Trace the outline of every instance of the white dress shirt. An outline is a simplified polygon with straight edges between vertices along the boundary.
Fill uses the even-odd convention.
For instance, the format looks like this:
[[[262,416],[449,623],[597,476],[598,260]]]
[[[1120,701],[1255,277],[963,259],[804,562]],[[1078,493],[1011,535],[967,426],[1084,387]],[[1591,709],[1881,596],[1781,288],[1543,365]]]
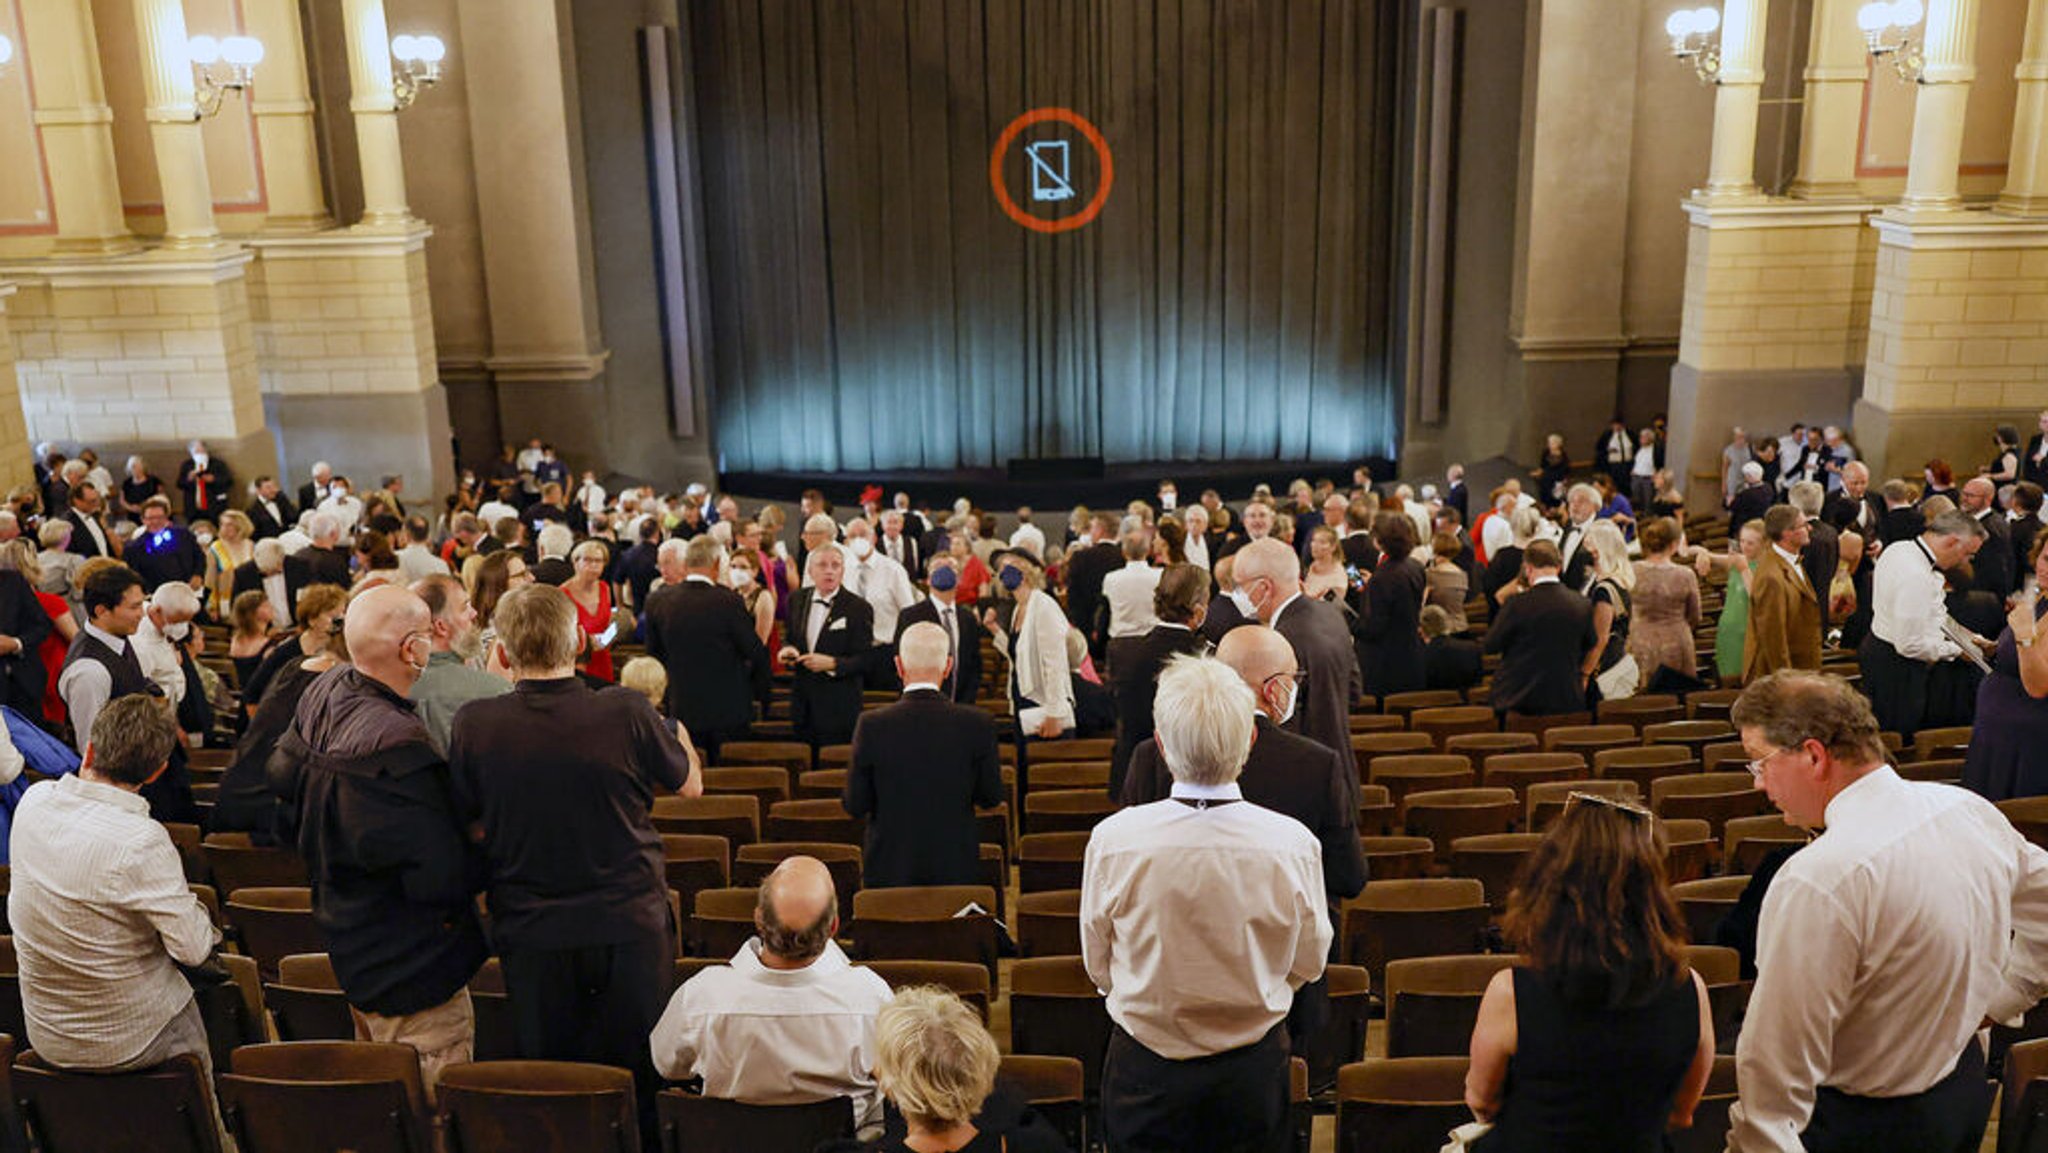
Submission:
[[[1769,547],[1791,570],[1795,584],[1803,587],[1809,587],[1809,583],[1802,565],[1800,555],[1786,550],[1773,542]]]
[[[8,914],[17,954],[29,1045],[53,1064],[90,1069],[112,1067],[137,1057],[193,998],[191,987],[172,961],[195,965],[205,960],[220,938],[205,910],[188,888],[181,862],[165,828],[150,818],[146,800],[114,786],[69,775],[29,787],[13,816]]]
[[[398,569],[404,582],[408,584],[430,575],[445,575],[449,573],[449,566],[426,545],[414,543],[399,549],[396,554]]]
[[[905,567],[879,551],[873,551],[866,559],[855,561],[849,553],[845,568],[844,587],[868,602],[874,612],[873,633],[877,643],[893,643],[899,613],[916,601],[916,595]]]
[[[1514,542],[1514,533],[1509,521],[1509,516],[1497,512],[1485,519],[1481,527],[1481,543],[1489,556],[1512,546]]]
[[[1883,765],[1841,791],[1826,807],[1826,834],[1788,860],[1766,891],[1758,931],[1757,976],[1737,1050],[1741,1100],[1733,1109],[1729,1148],[1740,1153],[1797,1152],[1820,1085],[1861,1097],[1893,1097],[1923,1092],[1947,1075],[1985,1017],[2013,1023],[2048,990],[2048,854],[2026,841],[1993,805],[1961,787],[1906,781]]]
[[[1944,579],[1923,542],[1916,538],[1885,549],[1878,557],[1872,575],[1872,634],[1892,647],[1903,657],[1923,661],[1947,660],[1960,656],[1960,647],[1943,633],[1942,624],[1947,615]]]
[[[1121,810],[1097,825],[1085,851],[1080,913],[1083,959],[1090,978],[1106,994],[1108,1015],[1135,1039],[1158,1056],[1181,1061],[1253,1044],[1288,1015],[1296,988],[1322,974],[1331,940],[1319,842],[1299,821],[1242,800],[1236,784],[1206,789],[1175,783],[1171,796],[1204,801],[1237,801],[1198,808],[1171,799]]]
[[[1143,637],[1157,622],[1154,606],[1154,596],[1164,570],[1151,566],[1146,560],[1126,561],[1124,567],[1105,575],[1102,588],[1103,595],[1110,608],[1109,636],[1113,638]]]
[[[319,507],[319,511],[324,511],[335,517],[344,536],[352,535],[362,515],[363,507],[362,501],[351,493],[343,494],[337,493],[326,498]]]
[[[186,682],[177,646],[165,636],[146,612],[131,640],[143,672],[161,689],[175,710],[185,696]]]
[[[1008,541],[1009,547],[1026,549],[1032,556],[1042,558],[1045,550],[1046,540],[1044,533],[1035,524],[1021,524],[1011,535]]]
[[[1208,546],[1204,537],[1190,533],[1184,544],[1184,553],[1188,562],[1205,570],[1212,568]]]
[[[705,968],[676,991],[650,1036],[653,1064],[667,1079],[703,1078],[703,1095],[769,1105],[805,1103],[842,1096],[853,1097],[863,1126],[880,1121],[880,1103],[872,1073],[875,1051],[875,1015],[893,996],[886,982],[870,969],[854,967],[835,942],[807,967],[796,970],[771,970],[760,961],[761,941],[756,937],[745,944],[726,967]]]

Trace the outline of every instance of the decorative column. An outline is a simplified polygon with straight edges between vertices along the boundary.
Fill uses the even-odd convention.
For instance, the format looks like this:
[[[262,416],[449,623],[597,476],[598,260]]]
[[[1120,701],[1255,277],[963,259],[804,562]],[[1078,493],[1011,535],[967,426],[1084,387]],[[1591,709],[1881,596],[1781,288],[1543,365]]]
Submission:
[[[195,84],[187,48],[188,35],[181,0],[134,0],[135,19],[145,97],[145,117],[149,123],[162,190],[167,242],[172,247],[204,247],[219,240],[197,108]]]
[[[1914,117],[1906,189],[1899,205],[1908,212],[1960,208],[1959,175],[1966,108],[1975,71],[1972,54],[1977,25],[1977,0],[1929,0],[1925,24],[1924,66]]]
[[[27,56],[35,62],[34,119],[41,134],[56,217],[58,250],[83,253],[119,251],[135,247],[122,212],[111,133],[112,112],[106,100],[89,0],[49,0],[20,9]]]
[[[363,225],[375,227],[407,225],[413,220],[407,203],[384,0],[342,0],[351,82],[350,108],[356,124],[364,198]]]
[[[1812,21],[1808,65],[1804,72],[1804,98],[1798,174],[1789,191],[1793,197],[1809,200],[1855,199],[1860,195],[1856,175],[1856,150],[1869,65],[1866,43],[1855,19],[1859,0],[1816,0]]]
[[[2000,212],[2018,215],[2048,215],[2048,0],[2031,0],[2021,58],[2016,71],[2017,91],[2007,184],[1997,204]]]
[[[252,90],[252,110],[258,133],[269,207],[266,226],[275,229],[316,229],[332,224],[321,183],[312,103],[298,5],[294,0],[244,0],[244,17],[248,32],[264,43],[266,52],[259,80]]]
[[[1759,194],[1754,178],[1754,159],[1761,88],[1764,75],[1763,58],[1768,0],[1725,0],[1722,11],[1721,38],[1721,66],[1717,81],[1713,139],[1705,197],[1711,201],[1755,198]]]

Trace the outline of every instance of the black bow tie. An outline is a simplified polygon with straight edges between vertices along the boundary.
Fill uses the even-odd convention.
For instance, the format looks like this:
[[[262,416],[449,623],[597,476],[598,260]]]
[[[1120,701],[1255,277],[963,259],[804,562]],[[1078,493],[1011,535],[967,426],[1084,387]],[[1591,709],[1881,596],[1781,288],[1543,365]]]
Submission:
[[[1236,803],[1236,799],[1219,799],[1174,797],[1170,799],[1185,806],[1200,810],[1204,810],[1211,807]]]
[[[833,598],[821,598],[814,601],[814,606],[829,609],[833,603]]]

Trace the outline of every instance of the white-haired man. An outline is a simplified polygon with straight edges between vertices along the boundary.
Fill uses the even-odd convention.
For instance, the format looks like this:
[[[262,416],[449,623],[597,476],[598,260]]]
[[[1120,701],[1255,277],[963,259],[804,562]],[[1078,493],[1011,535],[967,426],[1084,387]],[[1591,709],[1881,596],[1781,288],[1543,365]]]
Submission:
[[[1775,501],[1774,491],[1766,481],[1762,464],[1752,459],[1741,466],[1742,484],[1729,503],[1731,530],[1737,529],[1751,520],[1760,520],[1764,513]]]
[[[1299,821],[1244,801],[1237,782],[1253,739],[1254,696],[1235,671],[1215,659],[1178,657],[1162,673],[1155,705],[1156,739],[1174,780],[1169,799],[1123,810],[1097,825],[1086,849],[1080,913],[1083,960],[1089,977],[1106,996],[1113,1029],[1103,1071],[1102,1113],[1110,1147],[1119,1150],[1264,1149],[1276,1147],[1287,1121],[1289,1046],[1286,1020],[1296,988],[1322,975],[1331,939],[1318,841]]]
[[[186,681],[181,653],[201,607],[197,595],[184,582],[168,582],[158,586],[148,599],[141,621],[131,640],[133,651],[145,675],[159,688],[174,710],[184,701]]]
[[[569,557],[576,543],[573,533],[566,524],[550,521],[543,524],[536,536],[537,559],[533,569],[536,580],[540,583],[561,586],[576,574]]]
[[[298,554],[307,566],[307,583],[330,583],[346,589],[351,586],[348,554],[340,545],[343,529],[341,521],[330,511],[320,509],[305,520],[304,530],[312,543]]]
[[[843,587],[844,550],[827,540],[808,551],[805,584],[791,598],[789,627],[778,659],[793,672],[791,720],[797,737],[815,746],[849,743],[861,710],[864,681],[874,649],[874,613],[866,601]]]
[[[317,509],[331,493],[334,472],[329,462],[323,460],[314,463],[310,471],[310,480],[298,489],[297,507],[302,511]]]
[[[1348,770],[1355,765],[1349,738],[1348,710],[1360,683],[1360,672],[1349,626],[1335,605],[1303,595],[1298,557],[1285,544],[1270,538],[1252,542],[1235,554],[1233,601],[1246,619],[1269,625],[1287,639],[1296,652],[1305,680],[1293,722],[1286,727],[1337,752]],[[1350,780],[1355,798],[1355,776]]]
[[[838,539],[838,526],[829,513],[818,512],[808,515],[800,525],[798,548],[794,560],[803,584],[809,584],[809,553],[815,549]]]

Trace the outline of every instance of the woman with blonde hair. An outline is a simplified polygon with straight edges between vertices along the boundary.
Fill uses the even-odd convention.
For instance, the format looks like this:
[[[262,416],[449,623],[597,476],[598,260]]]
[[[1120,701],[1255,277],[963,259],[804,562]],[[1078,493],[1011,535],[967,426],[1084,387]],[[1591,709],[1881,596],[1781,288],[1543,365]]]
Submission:
[[[1639,673],[1627,647],[1632,613],[1632,591],[1636,579],[1620,528],[1611,521],[1597,520],[1584,530],[1582,547],[1589,550],[1591,583],[1586,593],[1593,606],[1595,642],[1582,668],[1587,680],[1589,701],[1617,699],[1635,694]]]
[[[1028,1106],[1021,1092],[996,1082],[1001,1060],[998,1048],[977,1013],[952,992],[932,986],[914,986],[900,990],[876,1015],[874,1072],[878,1088],[903,1118],[907,1132],[899,1139],[888,1138],[865,1148],[886,1153],[1066,1153],[1067,1146],[1054,1128]],[[829,1148],[856,1149],[860,1145],[844,1143]]]
[[[205,546],[206,566],[205,582],[213,615],[224,617],[233,600],[234,573],[237,567],[252,560],[254,555],[254,526],[249,517],[240,510],[228,509],[219,516],[217,536]]]
[[[589,539],[576,545],[570,554],[574,573],[561,587],[575,607],[578,625],[587,639],[585,671],[590,675],[606,681],[614,680],[614,666],[610,648],[614,619],[614,606],[610,583],[604,579],[610,556],[607,546],[599,540]]]
[[[1569,1150],[1651,1153],[1663,1149],[1666,1130],[1688,1127],[1713,1065],[1714,1035],[1705,984],[1684,962],[1684,922],[1667,885],[1662,834],[1649,811],[1635,804],[1573,793],[1562,816],[1526,861],[1508,901],[1504,929],[1519,960],[1494,976],[1483,997],[1471,1044],[1465,1101],[1490,1130],[1469,1144],[1472,1153],[1514,1153]]]
[[[253,716],[272,680],[285,668],[298,665],[330,649],[338,650],[343,645],[342,624],[350,594],[334,584],[311,584],[300,592],[294,611],[299,628],[281,639],[264,658],[254,674],[241,684],[240,691],[245,708]]]

